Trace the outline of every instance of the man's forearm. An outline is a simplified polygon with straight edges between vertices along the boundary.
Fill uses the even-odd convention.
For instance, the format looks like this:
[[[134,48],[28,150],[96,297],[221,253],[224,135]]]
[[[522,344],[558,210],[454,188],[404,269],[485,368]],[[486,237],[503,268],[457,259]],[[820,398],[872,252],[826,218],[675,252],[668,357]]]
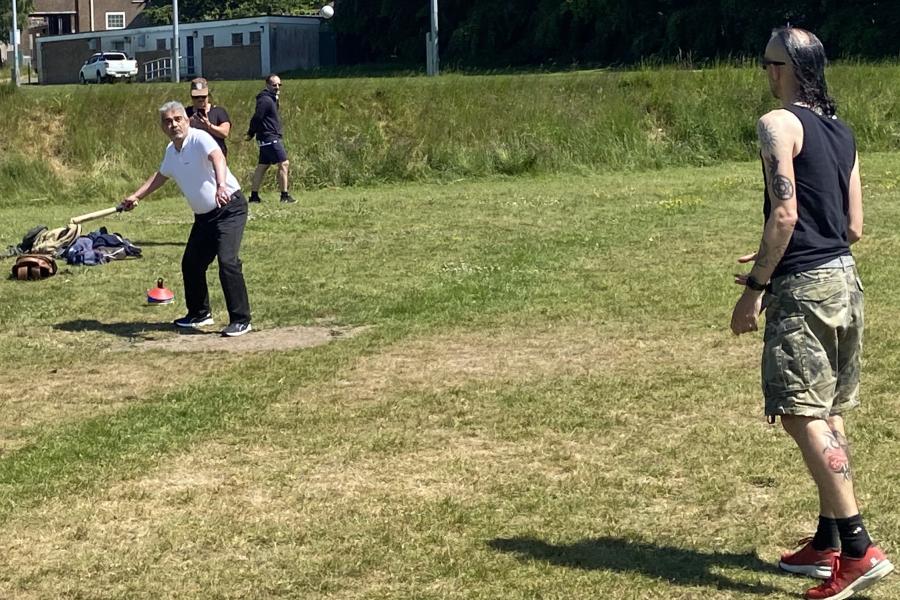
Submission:
[[[215,181],[218,186],[225,186],[227,170],[226,163],[224,156],[219,149],[210,154],[210,159],[213,165],[215,176]]]
[[[132,195],[133,196],[142,199],[154,192],[166,182],[167,178],[158,172],[156,172],[146,180]]]
[[[208,127],[208,131],[211,135],[215,137],[223,140],[227,138],[230,132],[230,125],[215,125],[210,123]]]
[[[759,283],[767,283],[781,260],[790,242],[795,226],[793,221],[781,221],[773,215],[766,224],[755,263],[750,273],[751,277]]]

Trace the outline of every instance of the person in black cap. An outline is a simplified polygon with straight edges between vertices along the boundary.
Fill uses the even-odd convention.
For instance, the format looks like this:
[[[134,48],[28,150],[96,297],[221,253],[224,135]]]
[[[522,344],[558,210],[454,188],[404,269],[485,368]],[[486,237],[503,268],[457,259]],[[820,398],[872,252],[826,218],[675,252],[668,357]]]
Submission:
[[[226,139],[229,135],[231,127],[230,117],[224,108],[213,104],[206,78],[196,78],[191,81],[190,86],[192,105],[185,108],[189,118],[191,127],[203,130],[210,134],[222,150],[223,155],[227,157],[227,150]]]
[[[288,193],[288,175],[289,161],[282,141],[283,131],[278,108],[278,101],[282,83],[279,75],[271,74],[266,78],[266,87],[256,97],[256,110],[251,119],[247,134],[247,141],[255,136],[259,147],[259,157],[258,164],[252,178],[250,202],[260,202],[261,198],[258,194],[264,176],[270,165],[278,165],[277,179],[281,192],[280,200],[284,203],[292,203],[296,200]]]

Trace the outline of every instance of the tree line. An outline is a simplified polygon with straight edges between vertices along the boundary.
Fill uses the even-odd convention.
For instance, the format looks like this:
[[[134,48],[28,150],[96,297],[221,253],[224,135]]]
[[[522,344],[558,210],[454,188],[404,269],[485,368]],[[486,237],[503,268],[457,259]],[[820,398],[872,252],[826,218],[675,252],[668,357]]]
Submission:
[[[892,58],[900,55],[900,0],[536,0],[439,0],[440,44],[442,62],[464,68],[567,64],[629,65],[645,60],[701,62],[721,58],[754,56],[760,52],[771,29],[789,23],[812,30],[822,38],[831,57]],[[377,63],[420,64],[424,62],[424,37],[429,28],[430,0],[335,0],[336,13],[333,24],[338,36],[339,61],[344,64]],[[317,10],[324,0],[193,0],[179,3],[180,21],[189,22],[243,17],[264,14],[302,14]],[[145,9],[145,20],[155,24],[171,23],[172,0],[151,0]],[[0,41],[9,39],[10,9],[8,1],[0,3]],[[20,20],[30,11],[32,0],[17,0]]]
[[[442,60],[464,68],[583,63],[588,64],[627,65],[650,59],[700,61],[759,55],[772,29],[789,23],[812,30],[823,40],[830,57],[857,57],[873,59],[897,57],[900,52],[900,2],[892,0],[543,0],[439,0],[440,44]],[[346,62],[424,61],[424,37],[429,28],[429,0],[337,0],[335,26],[339,33],[339,53]]]

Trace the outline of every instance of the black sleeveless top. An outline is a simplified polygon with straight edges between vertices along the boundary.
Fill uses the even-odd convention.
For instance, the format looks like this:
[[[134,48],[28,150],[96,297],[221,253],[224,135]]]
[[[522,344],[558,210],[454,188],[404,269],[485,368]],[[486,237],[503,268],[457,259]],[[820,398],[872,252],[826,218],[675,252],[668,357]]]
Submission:
[[[852,131],[840,119],[820,115],[808,108],[792,105],[785,108],[800,120],[804,131],[802,150],[793,160],[795,178],[798,219],[790,242],[771,278],[812,269],[850,252],[847,236],[850,176],[855,163],[856,145]],[[771,200],[767,188],[765,189],[764,216],[767,221],[771,211]]]

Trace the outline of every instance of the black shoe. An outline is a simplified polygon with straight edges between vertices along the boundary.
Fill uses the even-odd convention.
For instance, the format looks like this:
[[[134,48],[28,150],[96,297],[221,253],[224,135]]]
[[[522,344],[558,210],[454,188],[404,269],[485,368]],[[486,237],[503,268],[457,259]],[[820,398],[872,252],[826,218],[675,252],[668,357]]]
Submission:
[[[251,193],[250,198],[249,196],[248,202],[252,202],[261,203],[261,199],[259,195],[255,193]]]
[[[189,314],[184,317],[174,320],[174,325],[183,328],[193,328],[193,329],[214,324],[214,321],[211,314],[208,312],[198,316],[193,316]]]
[[[232,322],[221,331],[222,336],[231,337],[238,337],[251,331],[253,326],[249,323]]]
[[[295,203],[296,199],[292,197],[289,193],[282,193],[281,197],[280,199],[281,203]]]

